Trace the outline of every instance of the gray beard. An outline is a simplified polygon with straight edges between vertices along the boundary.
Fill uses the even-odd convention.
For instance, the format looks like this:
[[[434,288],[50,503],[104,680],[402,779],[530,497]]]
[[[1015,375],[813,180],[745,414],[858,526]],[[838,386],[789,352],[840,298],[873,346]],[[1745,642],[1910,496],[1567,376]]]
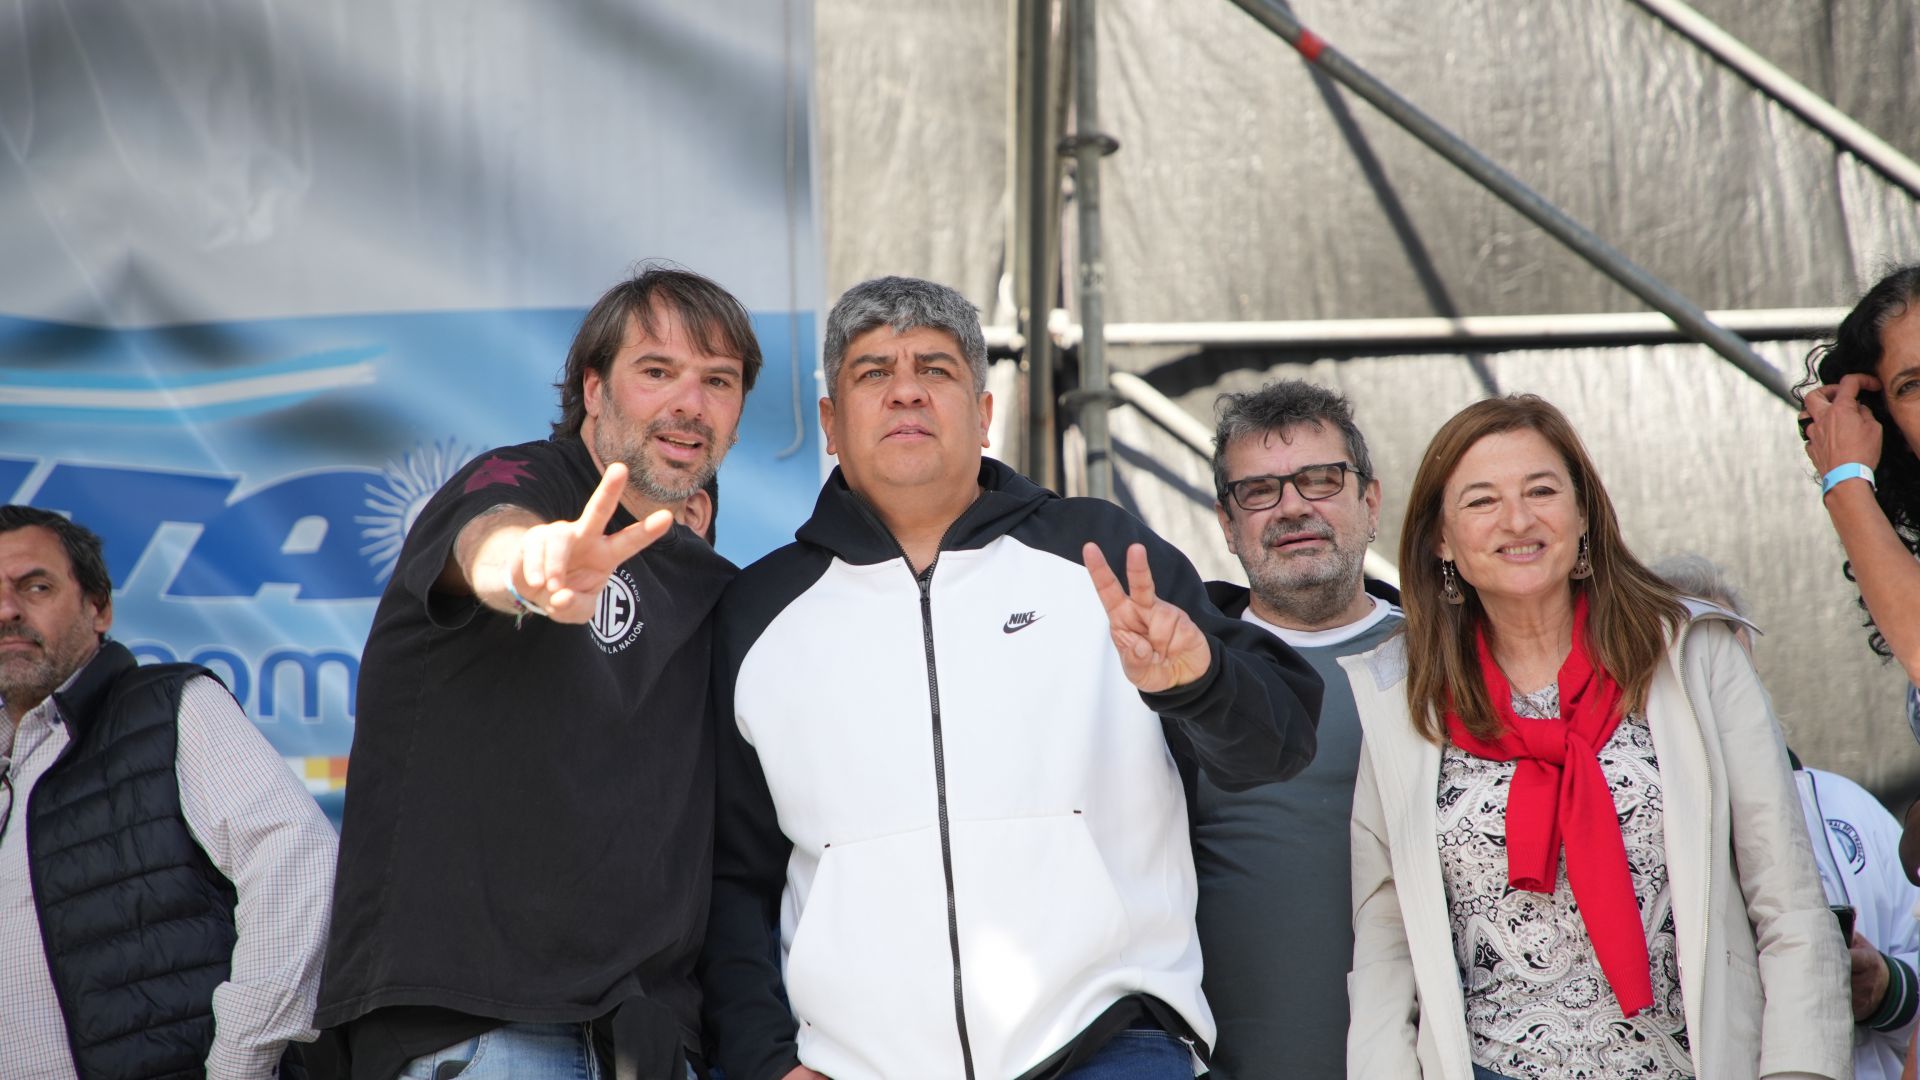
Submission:
[[[43,651],[39,658],[22,667],[0,668],[0,699],[14,702],[43,701],[77,670],[95,647],[97,638],[90,629],[75,632],[70,638],[54,640],[50,643],[36,633],[23,628],[0,636],[34,641],[42,645]]]
[[[711,432],[701,432],[709,448],[708,461],[687,471],[667,470],[671,476],[661,476],[646,452],[646,441],[659,431],[673,429],[656,421],[636,440],[621,439],[610,424],[597,427],[594,434],[594,449],[603,467],[616,461],[626,464],[629,473],[628,486],[650,501],[658,503],[676,503],[686,499],[705,486],[717,472],[718,461],[711,451],[713,444]],[[678,480],[679,484],[670,486],[670,480]]]
[[[1332,621],[1350,606],[1364,585],[1364,549],[1356,553],[1336,552],[1335,558],[1307,573],[1294,573],[1269,565],[1256,574],[1249,572],[1250,590],[1263,606],[1286,617],[1289,621],[1309,625],[1320,625]]]
[[[629,486],[637,490],[650,501],[662,503],[675,503],[685,500],[701,489],[714,475],[717,470],[710,465],[699,467],[689,472],[678,474],[684,481],[684,486],[670,487],[651,468],[645,455],[637,455],[631,459],[623,459],[629,467]]]

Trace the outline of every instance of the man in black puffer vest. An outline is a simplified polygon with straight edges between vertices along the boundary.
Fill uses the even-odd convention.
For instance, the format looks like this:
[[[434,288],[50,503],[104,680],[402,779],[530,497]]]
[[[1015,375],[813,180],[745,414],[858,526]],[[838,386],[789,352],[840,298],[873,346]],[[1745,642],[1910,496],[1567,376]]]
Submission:
[[[309,1041],[335,854],[334,835],[310,796],[210,671],[185,664],[138,666],[129,650],[104,636],[112,622],[111,585],[95,534],[46,509],[0,506],[0,882],[0,1077],[99,1080],[300,1077],[288,1040]]]

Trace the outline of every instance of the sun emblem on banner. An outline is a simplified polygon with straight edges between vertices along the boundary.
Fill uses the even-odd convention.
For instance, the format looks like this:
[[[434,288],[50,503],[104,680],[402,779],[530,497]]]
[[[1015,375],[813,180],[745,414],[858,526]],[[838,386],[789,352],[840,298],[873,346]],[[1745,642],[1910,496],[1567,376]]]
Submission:
[[[364,542],[360,550],[376,569],[376,580],[384,582],[392,575],[406,535],[431,496],[473,456],[474,451],[451,438],[431,444],[421,444],[384,466],[382,481],[367,484],[366,514],[356,516]]]

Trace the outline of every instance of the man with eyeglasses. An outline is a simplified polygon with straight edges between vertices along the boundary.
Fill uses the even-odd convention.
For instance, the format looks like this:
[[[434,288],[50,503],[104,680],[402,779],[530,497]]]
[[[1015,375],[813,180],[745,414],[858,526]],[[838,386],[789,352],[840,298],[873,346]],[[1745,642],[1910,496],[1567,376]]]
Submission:
[[[1355,705],[1338,657],[1373,649],[1402,623],[1392,587],[1363,578],[1363,560],[1377,528],[1382,490],[1348,401],[1329,390],[1300,381],[1282,381],[1221,399],[1213,464],[1219,520],[1228,545],[1242,563],[1252,588],[1209,582],[1209,594],[1219,608],[1282,639],[1313,666],[1325,684],[1315,761],[1293,781],[1229,793],[1200,778],[1194,798],[1194,845],[1200,888],[1198,920],[1206,967],[1205,989],[1220,1028],[1213,1074],[1226,1080],[1343,1076],[1348,1013],[1345,980],[1352,954],[1348,827],[1361,738]]]
[[[97,535],[46,509],[0,506],[0,886],[0,1076],[9,1080],[181,1076],[261,1079],[304,1076],[287,1043],[310,1040],[335,857],[334,833],[308,793],[222,685],[203,668],[186,664],[138,666],[129,650],[105,636],[113,621],[111,586]]]

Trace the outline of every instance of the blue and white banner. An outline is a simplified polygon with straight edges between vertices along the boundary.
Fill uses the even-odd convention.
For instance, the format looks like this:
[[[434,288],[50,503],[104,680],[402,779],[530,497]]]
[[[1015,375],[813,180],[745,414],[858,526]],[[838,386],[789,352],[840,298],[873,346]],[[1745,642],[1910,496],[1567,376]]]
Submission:
[[[476,451],[544,436],[557,412],[554,384],[583,309],[640,259],[662,256],[716,278],[751,309],[767,361],[721,478],[720,550],[742,562],[786,541],[810,507],[820,477],[814,377],[819,277],[810,165],[811,7],[802,0],[468,5],[397,10],[383,0],[213,10],[129,1],[81,6],[26,5],[0,43],[0,226],[9,257],[0,264],[0,497],[64,511],[101,534],[116,587],[114,635],[147,659],[190,659],[215,669],[331,812],[336,812],[355,715],[354,686],[366,630],[403,536],[424,499]]]

